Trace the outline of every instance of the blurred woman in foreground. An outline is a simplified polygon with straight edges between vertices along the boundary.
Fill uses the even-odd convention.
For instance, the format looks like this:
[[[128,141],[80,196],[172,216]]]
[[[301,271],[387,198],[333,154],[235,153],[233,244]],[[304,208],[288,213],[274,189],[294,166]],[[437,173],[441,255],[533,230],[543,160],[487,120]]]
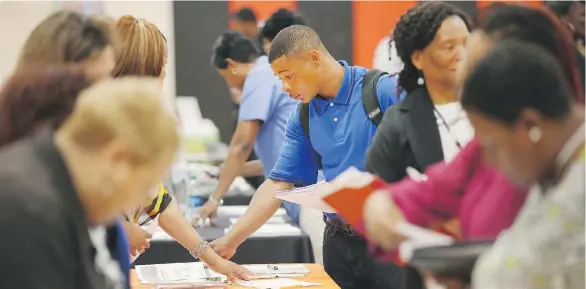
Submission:
[[[27,139],[7,145],[0,152],[0,185],[3,189],[0,199],[0,229],[4,235],[0,239],[0,269],[2,273],[0,288],[54,288],[67,289],[90,288],[124,288],[124,276],[119,267],[104,250],[105,229],[102,225],[113,223],[120,214],[143,200],[149,190],[166,171],[173,160],[179,141],[174,117],[161,107],[156,84],[146,79],[121,79],[102,82],[82,93],[77,101],[72,115],[55,132],[50,124],[37,123],[37,133]],[[1,99],[19,94],[34,98],[43,98],[47,83],[66,84],[66,79],[54,82],[51,78],[67,75],[58,71],[42,74],[28,72],[23,68],[7,82],[0,96]]]
[[[426,181],[405,178],[371,195],[365,205],[364,212],[365,232],[371,242],[376,258],[391,260],[396,257],[395,248],[405,239],[394,231],[394,226],[399,221],[404,220],[417,225],[450,233],[462,240],[483,240],[496,238],[500,233],[511,225],[524,202],[527,188],[520,188],[511,182],[500,172],[486,162],[483,157],[483,151],[476,137],[460,151],[450,162],[434,164],[425,171]],[[459,78],[464,79],[467,71],[499,41],[507,39],[522,39],[543,47],[556,56],[563,69],[563,73],[572,88],[575,98],[583,103],[584,96],[575,64],[575,56],[571,36],[559,20],[545,9],[502,4],[495,4],[480,11],[476,21],[476,28],[466,43],[467,57],[462,63]]]
[[[397,221],[402,220],[432,229],[454,218],[458,219],[461,226],[457,236],[464,239],[495,239],[502,231],[511,225],[524,201],[527,188],[519,188],[487,163],[482,157],[483,151],[477,139],[473,139],[450,163],[441,163],[431,166],[425,173],[427,177],[425,183],[407,178],[371,195],[365,205],[364,216],[366,233],[373,244],[377,245],[375,252],[381,258],[392,258],[392,252],[403,239],[394,232],[393,228]],[[575,64],[571,37],[561,24],[557,18],[543,9],[512,5],[496,4],[480,12],[476,27],[467,43],[468,57],[463,66],[461,78],[465,78],[467,71],[499,41],[510,39],[519,39],[539,45],[555,55],[562,68],[563,74],[572,89],[574,100],[584,103],[584,96]]]
[[[467,78],[462,93],[462,104],[468,113],[480,144],[484,150],[486,159],[497,167],[519,186],[532,188],[526,202],[511,228],[500,235],[493,247],[478,260],[473,278],[473,289],[491,288],[584,288],[584,220],[585,208],[584,107],[575,102],[574,94],[557,60],[542,48],[524,43],[506,42],[500,44],[481,61]]]
[[[125,225],[131,246],[131,254],[136,254],[135,251],[143,252],[148,246],[148,239],[150,235],[141,228],[140,224],[158,217],[158,223],[161,228],[186,248],[194,258],[198,258],[209,265],[215,271],[225,275],[232,279],[247,279],[252,273],[245,268],[222,258],[211,248],[207,241],[200,236],[186,218],[179,207],[161,183],[156,190],[148,199],[144,206],[135,208],[131,212],[129,220]],[[161,87],[166,75],[165,68],[167,60],[167,47],[166,40],[163,35],[155,25],[143,19],[137,19],[131,16],[122,16],[117,23],[116,29],[122,39],[123,44],[118,56],[115,67],[111,74],[115,77],[128,76],[152,76],[158,79]]]
[[[115,56],[119,43],[115,27],[115,20],[100,16],[87,16],[77,12],[64,10],[53,13],[38,24],[32,31],[21,50],[16,71],[31,67],[52,66],[59,66],[74,64],[80,68],[80,72],[61,71],[65,74],[74,73],[71,80],[58,73],[53,78],[52,89],[43,94],[26,96],[33,99],[11,99],[2,100],[4,104],[0,108],[1,114],[0,147],[23,137],[33,135],[43,123],[48,122],[53,124],[56,129],[71,113],[79,92],[96,80],[108,78],[115,65]],[[129,245],[122,225],[118,222],[107,229],[107,246],[118,262],[127,279],[129,275]],[[66,90],[67,94],[59,95],[60,90]],[[65,79],[63,83],[59,83],[60,76]],[[34,73],[44,74],[48,72],[38,71]]]

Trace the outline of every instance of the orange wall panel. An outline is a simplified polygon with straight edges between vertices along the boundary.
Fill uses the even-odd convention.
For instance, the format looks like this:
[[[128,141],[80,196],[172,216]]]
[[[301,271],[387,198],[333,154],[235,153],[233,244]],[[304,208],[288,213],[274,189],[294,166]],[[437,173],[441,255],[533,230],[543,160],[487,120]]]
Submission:
[[[353,64],[371,68],[375,49],[378,44],[385,36],[389,35],[400,16],[404,14],[406,10],[414,6],[418,1],[353,1],[353,20]]]

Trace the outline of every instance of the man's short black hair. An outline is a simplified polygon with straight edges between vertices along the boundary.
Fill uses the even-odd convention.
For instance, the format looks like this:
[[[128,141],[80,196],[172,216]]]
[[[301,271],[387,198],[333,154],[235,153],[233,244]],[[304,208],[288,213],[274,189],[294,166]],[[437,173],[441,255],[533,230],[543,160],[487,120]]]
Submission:
[[[234,31],[228,31],[220,36],[213,45],[211,61],[212,65],[220,69],[225,69],[229,66],[225,59],[229,58],[236,62],[245,63],[251,63],[257,59],[260,55],[260,51],[259,48],[254,40],[241,34],[241,33]]]
[[[266,20],[266,21],[260,33],[261,39],[265,38],[271,42],[281,30],[290,26],[295,25],[307,25],[305,19],[301,15],[294,11],[284,8],[282,8],[272,14],[270,18]]]
[[[302,25],[292,25],[280,31],[272,41],[268,57],[269,63],[271,63],[277,59],[284,56],[295,54],[316,49],[324,49],[322,42],[316,32],[310,27]]]
[[[257,18],[254,12],[251,8],[245,7],[244,7],[239,10],[231,15],[231,19],[232,18],[242,22],[246,22],[257,23]]]
[[[569,112],[573,95],[566,78],[556,58],[544,49],[536,45],[516,40],[506,40],[495,46],[494,50],[488,53],[473,69],[468,76],[464,84],[461,101],[464,108],[474,110],[507,124],[513,124],[518,118],[522,110],[528,108],[533,108],[546,117],[559,119],[563,119]]]

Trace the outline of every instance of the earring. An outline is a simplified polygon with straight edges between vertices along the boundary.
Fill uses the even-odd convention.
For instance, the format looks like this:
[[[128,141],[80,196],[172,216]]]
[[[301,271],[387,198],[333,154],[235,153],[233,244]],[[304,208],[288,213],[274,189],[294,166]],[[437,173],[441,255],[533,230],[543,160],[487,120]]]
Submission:
[[[531,127],[528,134],[529,135],[529,139],[534,143],[535,143],[539,142],[542,136],[540,128],[535,126],[536,127]]]
[[[425,82],[423,78],[424,77],[420,77],[417,79],[417,83],[419,86],[423,86]]]
[[[233,75],[237,75],[239,73],[234,69],[232,69],[231,72]]]

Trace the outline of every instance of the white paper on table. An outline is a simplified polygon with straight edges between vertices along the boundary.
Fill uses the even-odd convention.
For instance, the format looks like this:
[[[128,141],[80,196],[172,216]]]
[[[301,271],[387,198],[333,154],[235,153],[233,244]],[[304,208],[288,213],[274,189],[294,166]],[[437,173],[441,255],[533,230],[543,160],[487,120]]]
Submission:
[[[236,216],[238,217],[243,215],[249,206],[245,205],[243,206],[220,206],[218,209],[218,215],[227,216]],[[285,216],[287,211],[283,208],[279,208],[275,213],[273,216]]]
[[[205,283],[204,283],[199,283],[195,284],[164,284],[160,285],[160,284],[155,286],[154,289],[223,289],[228,288],[228,284]],[[432,289],[434,288],[429,288]]]
[[[452,237],[442,234],[420,227],[404,222],[399,222],[396,227],[397,233],[398,233],[410,239],[401,243],[399,247],[399,253],[402,260],[407,262],[411,260],[413,253],[416,249],[427,247],[445,245],[450,245],[455,241]]]
[[[255,265],[245,265],[244,267],[248,269],[254,273],[258,276],[269,277],[301,277],[306,276],[310,272],[308,268],[302,264],[282,264],[278,265],[266,264],[257,264]]]
[[[238,285],[246,287],[255,288],[267,289],[272,288],[297,287],[323,286],[324,284],[301,281],[293,279],[287,278],[280,278],[276,279],[267,279],[247,281],[239,282]]]
[[[328,213],[335,213],[336,211],[323,200],[324,197],[334,192],[330,184],[326,182],[321,182],[313,185],[300,188],[295,188],[291,190],[281,191],[276,192],[276,198],[303,206],[305,206],[320,210],[320,211]]]
[[[144,226],[141,226],[144,230],[153,236],[152,239],[154,239],[155,234],[157,231],[159,227],[158,222],[159,215],[157,215],[152,221]],[[131,257],[131,265],[140,255],[140,254],[137,250],[136,253],[135,251],[136,255],[133,257]]]
[[[144,265],[135,266],[136,272],[139,280],[141,284],[188,284],[209,283],[215,283],[208,280],[208,278],[216,278],[220,279],[215,284],[226,281],[226,277],[209,269],[206,270],[203,262],[192,262],[190,263],[176,263],[166,264]]]

